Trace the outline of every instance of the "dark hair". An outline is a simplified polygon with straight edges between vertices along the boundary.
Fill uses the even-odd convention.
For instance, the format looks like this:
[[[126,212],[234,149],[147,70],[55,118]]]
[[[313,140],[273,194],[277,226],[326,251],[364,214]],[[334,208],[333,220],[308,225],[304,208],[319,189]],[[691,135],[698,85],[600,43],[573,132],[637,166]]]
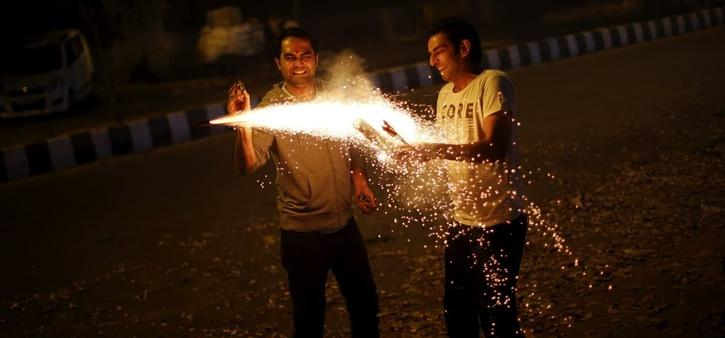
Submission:
[[[281,32],[276,45],[275,49],[275,53],[274,57],[279,58],[280,56],[283,40],[289,37],[295,37],[309,40],[314,53],[317,54],[317,45],[316,41],[309,32],[300,27],[291,27],[285,29]]]
[[[460,52],[460,45],[463,40],[469,40],[471,47],[469,57],[467,61],[471,71],[477,72],[481,70],[482,54],[482,49],[479,36],[474,26],[461,17],[455,16],[442,19],[434,24],[428,32],[426,36],[426,41],[430,39],[434,34],[443,33],[452,45],[456,54]]]

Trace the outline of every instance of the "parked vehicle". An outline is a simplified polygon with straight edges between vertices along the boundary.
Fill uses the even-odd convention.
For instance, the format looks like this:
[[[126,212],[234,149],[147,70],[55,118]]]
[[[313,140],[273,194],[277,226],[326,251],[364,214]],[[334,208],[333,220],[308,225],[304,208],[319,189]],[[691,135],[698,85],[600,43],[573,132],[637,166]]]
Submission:
[[[69,29],[60,31],[53,31],[39,37],[25,38],[13,43],[0,54],[0,118],[10,118],[48,114],[67,111],[71,104],[82,100],[91,93],[94,68],[90,51],[85,38],[78,30]]]

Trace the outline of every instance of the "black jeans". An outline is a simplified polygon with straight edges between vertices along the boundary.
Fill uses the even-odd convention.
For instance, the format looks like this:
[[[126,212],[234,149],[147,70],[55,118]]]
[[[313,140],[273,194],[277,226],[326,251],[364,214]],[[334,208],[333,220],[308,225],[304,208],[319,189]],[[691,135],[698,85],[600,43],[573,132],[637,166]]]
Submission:
[[[294,329],[294,338],[322,337],[323,333],[326,301],[325,288],[328,272],[332,270],[338,283],[341,293],[345,297],[351,325],[352,337],[359,338],[379,337],[378,326],[378,301],[376,288],[362,236],[354,219],[350,219],[344,228],[334,233],[300,232],[282,230],[281,239],[281,253],[282,263],[288,274],[289,287],[293,305]]]
[[[479,337],[482,329],[486,337],[523,337],[517,318],[517,312],[515,288],[523,251],[527,226],[526,216],[523,214],[509,223],[504,223],[484,228],[458,224],[449,229],[445,251],[445,265],[444,314],[449,337]]]

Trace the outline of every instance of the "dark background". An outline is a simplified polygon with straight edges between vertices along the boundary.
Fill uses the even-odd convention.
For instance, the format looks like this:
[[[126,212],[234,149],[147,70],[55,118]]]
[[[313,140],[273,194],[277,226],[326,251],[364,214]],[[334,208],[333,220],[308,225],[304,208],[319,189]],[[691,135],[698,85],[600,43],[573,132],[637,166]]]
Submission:
[[[316,1],[294,0],[245,1],[141,0],[128,1],[118,0],[94,1],[34,1],[4,2],[0,16],[0,30],[4,38],[41,33],[50,29],[79,28],[88,39],[96,55],[99,82],[121,85],[131,82],[160,82],[217,76],[246,70],[262,63],[269,63],[270,55],[267,51],[251,57],[225,57],[211,65],[201,65],[195,49],[200,30],[206,21],[206,11],[225,6],[239,6],[244,21],[255,18],[264,24],[272,14],[295,19],[317,37],[324,51],[356,46],[360,49],[375,49],[371,46],[419,41],[434,20],[451,15],[462,15],[478,26],[483,40],[496,39],[502,32],[532,35],[537,31],[548,32],[568,32],[584,23],[588,26],[602,26],[612,22],[637,21],[719,4],[717,0],[565,0],[548,1],[526,0],[457,0],[453,1],[433,0],[381,0],[342,2],[328,0]],[[133,76],[140,71],[146,72],[145,76]]]

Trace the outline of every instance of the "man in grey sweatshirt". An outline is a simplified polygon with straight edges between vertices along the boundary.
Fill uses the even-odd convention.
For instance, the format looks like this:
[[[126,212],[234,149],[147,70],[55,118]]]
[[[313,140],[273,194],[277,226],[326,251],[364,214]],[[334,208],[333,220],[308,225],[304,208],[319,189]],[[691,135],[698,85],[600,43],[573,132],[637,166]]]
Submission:
[[[277,168],[276,184],[278,191],[277,203],[280,214],[282,264],[288,273],[288,283],[293,305],[294,337],[323,337],[325,310],[325,286],[328,272],[332,270],[347,304],[351,325],[352,337],[378,337],[378,297],[363,239],[352,214],[352,198],[354,193],[359,209],[368,214],[376,207],[377,202],[368,184],[360,158],[344,144],[310,135],[263,131],[244,126],[239,128],[235,150],[237,167],[245,175],[254,172],[272,158]],[[319,59],[313,37],[301,28],[291,28],[282,32],[276,47],[275,61],[284,80],[267,92],[257,107],[303,102],[312,99],[324,88],[314,77]],[[244,113],[250,109],[249,94],[241,86],[233,85],[230,90],[227,110],[229,114]]]

